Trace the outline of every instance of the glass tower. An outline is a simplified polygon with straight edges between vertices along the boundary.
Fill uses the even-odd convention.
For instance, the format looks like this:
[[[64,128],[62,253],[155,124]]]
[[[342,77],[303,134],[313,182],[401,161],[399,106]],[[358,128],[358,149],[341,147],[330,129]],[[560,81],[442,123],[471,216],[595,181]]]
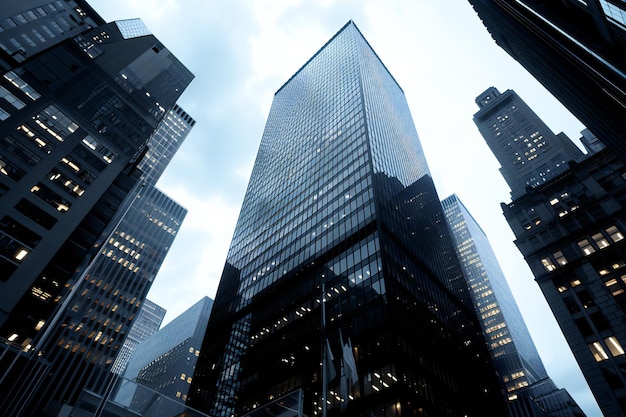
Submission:
[[[276,92],[229,252],[187,402],[213,416],[241,415],[289,393],[301,390],[306,415],[338,414],[342,408],[355,415],[374,412],[378,415],[502,415],[505,411],[471,303],[403,91],[353,23],[349,22]],[[323,372],[321,366],[323,349],[329,354]],[[346,368],[354,361],[356,370],[347,378]],[[338,361],[345,364],[342,378]]]
[[[570,416],[583,416],[584,414],[565,390],[559,390],[548,376],[519,310],[487,237],[467,209],[455,194],[442,201],[447,222],[452,232],[466,280],[490,351],[500,379],[503,393],[507,399],[511,417],[528,417],[549,415]]]
[[[117,374],[122,374],[131,355],[138,345],[158,331],[165,316],[167,310],[146,298],[143,302],[135,320],[129,331],[124,343],[120,349],[113,365],[111,371]]]

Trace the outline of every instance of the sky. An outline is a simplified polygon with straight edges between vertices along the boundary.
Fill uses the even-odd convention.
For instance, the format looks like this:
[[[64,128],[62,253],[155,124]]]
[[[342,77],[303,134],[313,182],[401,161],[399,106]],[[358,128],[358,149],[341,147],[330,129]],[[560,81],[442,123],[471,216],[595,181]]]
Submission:
[[[495,44],[466,0],[87,0],[108,21],[140,17],[155,36],[195,74],[195,78],[178,103],[198,122],[158,183],[159,188],[190,211],[147,297],[168,310],[164,325],[206,295],[214,297],[274,93],[350,19],[354,21],[404,91],[441,200],[455,192],[487,234],[547,370],[558,387],[566,388],[589,417],[602,415],[530,271],[513,242],[515,238],[503,216],[499,203],[510,202],[509,191],[498,170],[499,166],[471,119],[478,109],[474,98],[489,87],[515,90],[555,133],[562,131],[576,141],[584,126],[560,105],[534,78]]]

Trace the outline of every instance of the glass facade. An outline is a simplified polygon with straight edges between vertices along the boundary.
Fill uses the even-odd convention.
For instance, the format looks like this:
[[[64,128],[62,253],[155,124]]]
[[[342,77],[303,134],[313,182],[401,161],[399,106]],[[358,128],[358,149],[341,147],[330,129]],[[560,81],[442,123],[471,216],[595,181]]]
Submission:
[[[548,377],[501,269],[485,234],[455,194],[442,201],[448,223],[450,227],[471,293],[491,352],[498,369],[501,381],[508,393]]]
[[[499,377],[503,395],[507,401],[510,417],[531,417],[548,415],[571,416],[585,416],[568,392],[558,388],[548,376],[490,244],[485,234],[456,194],[442,200],[447,222],[452,232],[467,284],[470,289],[476,312],[479,317],[486,342],[488,346]]]
[[[139,312],[122,345],[111,369],[113,373],[122,374],[126,366],[131,355],[138,345],[158,331],[166,313],[166,310],[148,299],[145,299],[141,305]]]
[[[479,410],[485,415],[497,415],[502,405],[469,299],[439,203],[402,90],[351,21],[276,92],[229,252],[187,403],[216,417],[243,414],[295,390],[304,389],[304,413],[313,416],[323,414],[323,397],[331,414],[347,407],[355,415],[450,415]],[[344,350],[343,358],[355,356],[358,378],[346,386],[336,379],[323,388],[321,368],[322,299],[327,313],[324,329],[330,350],[339,356],[343,342],[349,340],[353,348]]]

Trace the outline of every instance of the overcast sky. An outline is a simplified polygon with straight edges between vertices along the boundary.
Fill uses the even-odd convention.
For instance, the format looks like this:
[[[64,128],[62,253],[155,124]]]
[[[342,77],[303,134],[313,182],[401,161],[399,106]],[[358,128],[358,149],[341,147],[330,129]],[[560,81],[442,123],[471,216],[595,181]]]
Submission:
[[[148,297],[168,310],[165,322],[169,322],[205,295],[214,297],[274,92],[350,19],[354,21],[405,92],[441,200],[456,192],[489,237],[550,376],[559,387],[566,388],[589,417],[602,416],[527,265],[512,242],[514,237],[502,215],[499,203],[510,201],[508,188],[498,172],[499,166],[471,120],[478,109],[473,99],[491,85],[502,91],[513,88],[556,133],[562,131],[575,140],[583,128],[545,89],[493,42],[466,0],[179,0],[89,0],[93,7],[108,21],[140,17],[153,33],[197,76],[178,103],[198,122],[160,181],[159,187],[190,211]]]

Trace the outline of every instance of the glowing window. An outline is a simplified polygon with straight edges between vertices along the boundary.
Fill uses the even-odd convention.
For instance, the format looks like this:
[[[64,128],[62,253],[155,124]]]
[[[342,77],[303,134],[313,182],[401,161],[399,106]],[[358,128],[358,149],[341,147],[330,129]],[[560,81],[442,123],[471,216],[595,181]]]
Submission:
[[[620,231],[618,230],[616,226],[611,226],[605,230],[611,239],[615,242],[617,242],[623,239],[624,237]]]
[[[591,349],[592,354],[597,362],[600,362],[608,359],[608,356],[599,342],[594,342],[589,345],[590,351]]]
[[[556,269],[556,265],[553,262],[549,257],[547,257],[541,259],[541,262],[546,271],[550,272],[555,270]]]
[[[602,233],[597,233],[592,236],[592,238],[599,248],[601,249],[605,248],[609,246],[608,240],[604,237]]]
[[[578,242],[577,243],[580,248],[585,256],[589,255],[595,252],[595,250],[591,244],[588,240],[589,239],[584,239]]]
[[[610,336],[610,337],[604,339],[605,342],[610,352],[613,356],[617,356],[622,355],[625,353],[621,345],[618,341],[614,336]]]
[[[552,254],[557,263],[562,266],[567,264],[568,262],[564,255],[563,255],[562,251],[558,251]]]

